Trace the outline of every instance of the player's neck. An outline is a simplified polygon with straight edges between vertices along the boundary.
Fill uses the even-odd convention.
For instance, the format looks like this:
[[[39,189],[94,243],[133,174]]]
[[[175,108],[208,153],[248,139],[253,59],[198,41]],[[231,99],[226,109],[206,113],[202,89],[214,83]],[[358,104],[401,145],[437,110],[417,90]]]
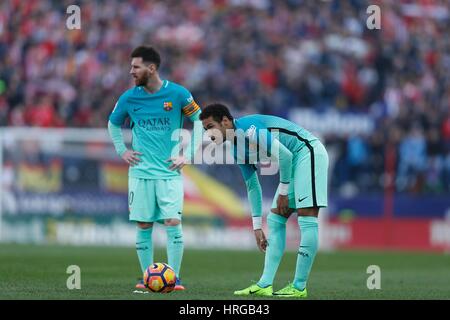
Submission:
[[[144,89],[148,92],[152,94],[155,93],[160,90],[163,84],[163,82],[159,77],[159,76],[154,77],[156,78],[150,79],[149,79],[147,83],[144,87]]]
[[[230,141],[230,142],[234,143],[236,139],[236,134],[235,132],[236,128],[234,124],[234,122],[233,122],[231,127],[226,129],[227,131],[230,130],[231,130],[231,132],[227,132],[226,136],[226,140]]]

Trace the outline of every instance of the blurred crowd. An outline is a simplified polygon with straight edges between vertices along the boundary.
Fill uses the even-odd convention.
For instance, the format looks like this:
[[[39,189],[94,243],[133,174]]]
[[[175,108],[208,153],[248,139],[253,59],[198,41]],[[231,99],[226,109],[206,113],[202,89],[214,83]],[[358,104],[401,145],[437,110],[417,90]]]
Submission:
[[[371,115],[376,123],[375,133],[365,136],[343,136],[338,134],[324,137],[326,145],[337,151],[331,179],[333,188],[345,192],[355,187],[362,191],[381,191],[388,182],[386,173],[387,145],[394,149],[395,185],[398,191],[443,193],[450,192],[450,40],[450,6],[448,0],[386,1],[344,0],[325,1],[299,0],[274,1],[264,0],[188,0],[181,1],[111,0],[105,1],[12,0],[0,2],[0,126],[85,127],[105,127],[107,118],[119,95],[131,85],[129,54],[134,47],[143,43],[155,45],[162,54],[161,77],[183,84],[190,90],[201,106],[216,100],[227,103],[240,113],[263,113],[288,117],[292,108],[307,108],[323,112],[332,109],[345,113],[359,113]],[[76,3],[81,9],[81,30],[70,30],[66,27],[67,7]],[[371,3],[381,6],[381,30],[369,30],[366,25],[368,14],[366,10]]]

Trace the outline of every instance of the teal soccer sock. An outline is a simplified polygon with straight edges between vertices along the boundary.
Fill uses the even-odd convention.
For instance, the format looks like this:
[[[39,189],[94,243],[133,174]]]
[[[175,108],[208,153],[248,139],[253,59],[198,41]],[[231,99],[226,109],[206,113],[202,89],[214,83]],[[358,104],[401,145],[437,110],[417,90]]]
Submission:
[[[141,268],[143,274],[149,265],[153,263],[153,254],[152,233],[153,227],[145,229],[138,227],[136,229],[136,249]]]
[[[178,278],[179,276],[183,254],[184,246],[183,237],[182,226],[183,225],[179,224],[175,226],[166,226],[167,238],[167,252],[168,264],[173,268]]]
[[[296,289],[303,290],[306,286],[307,282],[318,248],[318,218],[309,216],[299,216],[298,220],[301,236],[300,245],[297,258],[295,278],[293,284]]]
[[[269,213],[267,218],[268,232],[269,230],[268,239],[268,245],[266,250],[265,259],[264,269],[263,274],[257,284],[261,287],[266,287],[272,284],[277,270],[282,258],[284,252],[286,241],[286,225],[287,219],[280,215],[272,213]]]

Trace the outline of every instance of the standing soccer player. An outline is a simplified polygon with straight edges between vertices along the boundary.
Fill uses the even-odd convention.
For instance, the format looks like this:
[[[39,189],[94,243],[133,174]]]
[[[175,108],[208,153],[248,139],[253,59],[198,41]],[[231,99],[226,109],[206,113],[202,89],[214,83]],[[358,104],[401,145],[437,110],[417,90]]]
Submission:
[[[234,157],[239,165],[246,184],[253,220],[253,227],[258,248],[266,253],[263,274],[257,283],[233,294],[243,296],[249,295],[295,297],[303,298],[307,296],[306,285],[318,247],[318,219],[319,207],[327,207],[327,183],[328,157],[326,149],[319,140],[308,131],[289,121],[275,116],[259,115],[250,115],[234,120],[225,104],[211,104],[205,108],[200,116],[204,128],[215,143],[219,144],[227,140],[231,143]],[[285,248],[286,236],[286,222],[293,211],[297,212],[301,238],[293,283],[274,293],[272,287],[274,278]],[[266,218],[270,236],[267,241],[262,230],[262,195],[255,164],[265,157],[279,163],[280,183],[274,198],[271,211]]]
[[[123,160],[130,165],[128,186],[129,214],[129,220],[137,222],[136,237],[136,249],[142,272],[153,262],[152,230],[154,222],[164,223],[167,234],[167,252],[168,264],[176,271],[177,281],[175,290],[184,290],[179,277],[184,247],[181,221],[184,192],[180,169],[191,160],[201,141],[202,127],[199,118],[201,111],[188,90],[180,85],[160,78],[158,71],[161,61],[159,53],[153,47],[141,46],[134,49],[131,55],[131,73],[136,86],[124,92],[120,97],[109,118],[108,129],[116,150]],[[174,141],[172,137],[173,131],[182,128],[184,115],[194,122],[194,137],[187,158],[178,155],[179,136]],[[129,116],[132,133],[132,149],[128,150],[124,143],[121,128],[125,118]],[[141,279],[135,288],[145,288]]]

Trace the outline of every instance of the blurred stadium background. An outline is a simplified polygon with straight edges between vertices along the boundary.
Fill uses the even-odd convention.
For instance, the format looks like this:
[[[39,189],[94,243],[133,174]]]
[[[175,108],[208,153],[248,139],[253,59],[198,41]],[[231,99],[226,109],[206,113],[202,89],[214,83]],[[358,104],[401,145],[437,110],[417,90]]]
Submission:
[[[450,37],[450,4],[448,0],[324,1],[215,0],[169,1],[120,0],[94,1],[11,0],[0,2],[0,241],[10,243],[134,246],[134,226],[127,221],[127,168],[115,153],[106,132],[107,119],[119,95],[133,84],[128,74],[131,49],[143,43],[155,45],[162,53],[162,77],[182,84],[189,89],[200,106],[215,101],[226,102],[241,116],[250,113],[271,114],[289,118],[322,138],[330,154],[330,206],[321,213],[321,250],[350,249],[411,250],[450,252]],[[222,248],[256,250],[252,234],[244,185],[237,167],[230,165],[201,165],[184,169],[186,195],[184,217],[185,249]],[[367,7],[375,3],[381,7],[381,30],[370,30],[366,27]],[[81,7],[81,30],[68,30],[66,8],[73,3]],[[264,175],[261,180],[267,209],[277,184],[278,177]],[[296,221],[290,221],[288,233],[288,248],[294,251],[299,242]],[[161,229],[155,235],[157,245],[165,246],[165,232]]]

